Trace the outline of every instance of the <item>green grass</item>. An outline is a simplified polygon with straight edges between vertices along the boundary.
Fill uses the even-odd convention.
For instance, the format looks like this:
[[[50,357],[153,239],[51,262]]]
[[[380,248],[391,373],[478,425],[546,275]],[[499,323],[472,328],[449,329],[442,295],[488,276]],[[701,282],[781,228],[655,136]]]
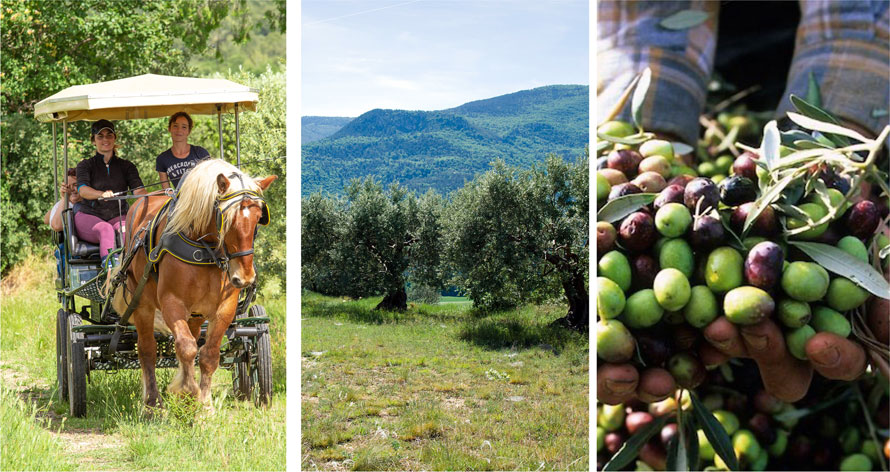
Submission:
[[[164,409],[149,420],[142,410],[140,371],[92,372],[87,385],[87,416],[83,418],[68,417],[67,401],[59,401],[55,384],[55,314],[59,307],[51,286],[54,261],[30,259],[4,280],[0,346],[3,354],[4,392],[10,387],[7,373],[15,372],[27,392],[3,397],[4,438],[7,432],[6,417],[18,418],[43,436],[63,435],[93,440],[95,447],[73,448],[51,447],[48,453],[41,453],[45,440],[31,441],[30,452],[50,462],[47,467],[32,466],[14,454],[8,463],[5,439],[3,470],[39,469],[78,470],[284,470],[286,433],[285,299],[261,300],[272,320],[273,398],[270,408],[257,408],[251,403],[232,398],[231,373],[219,368],[213,376],[213,405],[216,413],[208,413],[185,400],[163,395]],[[158,382],[162,395],[173,374],[173,369],[158,369]]]
[[[75,470],[75,464],[57,452],[62,448],[61,442],[48,431],[43,428],[47,425],[38,417],[38,410],[35,405],[23,402],[12,390],[3,389],[0,393],[0,423],[2,427],[0,434],[0,470]]]
[[[588,470],[588,377],[589,355],[586,335],[549,325],[565,314],[564,306],[527,307],[494,314],[479,313],[466,304],[414,305],[401,314],[373,311],[380,298],[351,301],[302,292],[302,469],[405,470],[529,470]]]

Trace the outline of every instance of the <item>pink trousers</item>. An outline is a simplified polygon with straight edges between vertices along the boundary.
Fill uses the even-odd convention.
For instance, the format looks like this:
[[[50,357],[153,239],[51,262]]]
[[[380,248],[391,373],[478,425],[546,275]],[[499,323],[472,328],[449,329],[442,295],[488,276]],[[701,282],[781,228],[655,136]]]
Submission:
[[[106,221],[96,216],[78,212],[75,216],[74,220],[78,235],[83,240],[94,243],[98,243],[100,248],[100,257],[105,258],[114,246],[115,240],[115,230],[120,228],[124,217],[116,217]]]

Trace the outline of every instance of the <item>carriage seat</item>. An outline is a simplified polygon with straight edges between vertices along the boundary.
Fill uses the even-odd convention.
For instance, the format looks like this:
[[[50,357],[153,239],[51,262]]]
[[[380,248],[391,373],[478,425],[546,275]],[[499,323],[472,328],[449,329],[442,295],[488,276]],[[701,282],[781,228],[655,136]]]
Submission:
[[[76,227],[74,223],[73,213],[70,209],[65,211],[64,216],[66,223],[70,229],[70,238],[68,242],[70,250],[70,258],[74,263],[78,260],[91,260],[99,257],[99,246],[96,244],[80,240],[77,235]]]

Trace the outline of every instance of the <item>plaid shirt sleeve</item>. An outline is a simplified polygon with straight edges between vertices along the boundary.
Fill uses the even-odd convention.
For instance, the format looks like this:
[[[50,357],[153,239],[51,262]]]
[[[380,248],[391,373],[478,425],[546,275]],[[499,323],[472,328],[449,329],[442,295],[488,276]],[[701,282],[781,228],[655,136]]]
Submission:
[[[778,108],[779,115],[784,116],[785,111],[793,111],[793,107],[787,97],[792,93],[803,98],[806,94],[810,72],[820,86],[823,107],[842,119],[866,128],[876,135],[888,124],[887,111],[890,105],[890,2],[885,1],[800,1],[801,19],[796,36],[795,50],[785,92]]]
[[[597,3],[597,103],[597,123],[603,121],[633,77],[648,66],[652,71],[652,79],[642,115],[643,127],[648,130],[671,134],[690,144],[696,142],[699,127],[698,119],[705,102],[707,81],[711,73],[715,51],[719,3],[699,0],[650,2],[603,0]],[[677,12],[686,9],[705,11],[709,14],[707,20],[697,26],[683,30],[670,30],[659,26],[660,21]],[[631,122],[629,105],[618,118]]]

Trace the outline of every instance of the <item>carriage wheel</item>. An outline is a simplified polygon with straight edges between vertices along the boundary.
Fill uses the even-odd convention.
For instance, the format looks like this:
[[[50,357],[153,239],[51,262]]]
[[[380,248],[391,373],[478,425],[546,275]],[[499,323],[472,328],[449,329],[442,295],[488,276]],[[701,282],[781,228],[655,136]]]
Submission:
[[[235,364],[233,380],[233,390],[235,398],[242,400],[249,398],[251,391],[252,384],[249,366],[249,360],[237,362]],[[240,313],[236,315],[236,319],[244,318],[248,316],[246,313]],[[242,354],[242,357],[249,358],[250,353],[249,349],[245,349],[246,352]],[[248,342],[244,342],[245,347],[249,346]]]
[[[69,410],[71,415],[77,417],[82,417],[86,415],[86,356],[84,346],[84,337],[82,333],[73,332],[73,328],[82,324],[81,317],[77,314],[68,314],[68,329],[66,338]]]
[[[259,333],[256,339],[256,349],[257,355],[255,365],[251,365],[251,378],[252,382],[256,382],[256,389],[254,392],[254,400],[257,406],[263,406],[271,404],[272,390],[272,378],[271,339],[268,324],[264,324],[256,325]],[[264,307],[260,305],[253,305],[249,311],[250,315],[256,317],[265,317],[266,313]]]
[[[61,309],[57,312],[56,329],[56,359],[57,381],[59,400],[65,400],[68,398],[67,352],[67,343],[68,313],[65,309]]]

